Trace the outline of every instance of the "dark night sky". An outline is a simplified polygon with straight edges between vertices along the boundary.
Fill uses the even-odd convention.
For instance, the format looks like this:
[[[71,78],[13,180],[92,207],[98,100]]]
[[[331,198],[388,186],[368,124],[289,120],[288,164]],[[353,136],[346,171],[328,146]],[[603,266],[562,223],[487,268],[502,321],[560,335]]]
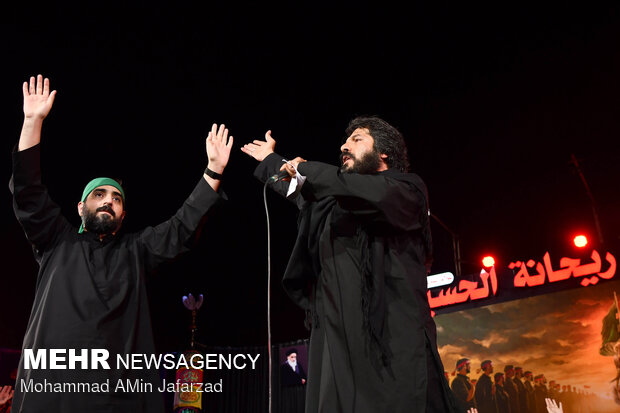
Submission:
[[[2,74],[0,78],[3,139],[3,177],[10,178],[10,153],[21,128],[21,82],[39,72],[49,77],[58,96],[42,133],[44,180],[68,217],[79,223],[75,207],[84,184],[94,176],[115,176],[124,179],[128,212],[124,228],[130,232],[159,222],[172,215],[200,177],[206,163],[203,141],[212,122],[227,124],[236,140],[224,181],[230,201],[208,224],[203,239],[193,252],[162,268],[148,283],[155,338],[159,351],[178,350],[187,340],[188,311],[181,304],[181,295],[205,293],[205,303],[199,314],[200,342],[216,345],[250,345],[266,343],[266,228],[261,184],[251,176],[256,163],[239,151],[240,146],[272,129],[279,154],[335,163],[347,121],[357,114],[377,114],[400,129],[406,137],[413,169],[429,186],[432,211],[460,235],[464,273],[476,273],[481,254],[492,251],[501,262],[540,257],[547,249],[569,253],[567,237],[579,228],[596,237],[589,200],[569,157],[577,155],[598,205],[607,250],[619,245],[619,210],[620,62],[620,6],[493,6],[413,4],[411,11],[383,4],[334,9],[308,3],[285,6],[183,3],[167,8],[148,5],[112,9],[107,6],[47,7],[30,10],[13,8],[1,14]],[[4,222],[1,238],[3,267],[0,297],[0,346],[20,348],[32,303],[37,268],[23,234],[12,214],[10,193],[6,189],[2,199]],[[273,340],[279,342],[307,337],[300,312],[288,301],[279,285],[296,232],[296,209],[269,193],[272,226]],[[434,272],[453,269],[450,235],[434,222],[436,257]]]

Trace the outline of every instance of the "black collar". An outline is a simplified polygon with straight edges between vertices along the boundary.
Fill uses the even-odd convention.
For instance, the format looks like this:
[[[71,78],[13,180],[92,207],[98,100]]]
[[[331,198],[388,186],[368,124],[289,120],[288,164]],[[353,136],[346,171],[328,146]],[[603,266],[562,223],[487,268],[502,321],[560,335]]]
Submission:
[[[118,234],[118,232],[115,234],[111,234],[107,235],[102,238],[97,234],[91,232],[85,231],[80,234],[79,235],[83,237],[89,242],[94,243],[98,245],[106,245],[115,240]]]

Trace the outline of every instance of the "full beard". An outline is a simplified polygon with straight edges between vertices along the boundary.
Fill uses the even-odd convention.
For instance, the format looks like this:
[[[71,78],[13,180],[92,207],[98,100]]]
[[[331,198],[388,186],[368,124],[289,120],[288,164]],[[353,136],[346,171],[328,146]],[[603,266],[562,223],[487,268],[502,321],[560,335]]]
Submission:
[[[94,211],[84,208],[82,218],[82,222],[85,229],[90,232],[100,235],[108,235],[114,233],[118,228],[119,224],[118,220],[114,218],[114,212],[104,207],[101,207]],[[108,211],[111,215],[104,214],[98,215],[99,211]]]
[[[374,150],[366,153],[360,158],[356,158],[351,154],[347,152],[347,156],[353,161],[351,166],[342,165],[339,170],[343,173],[348,173],[371,174],[377,173],[381,165],[381,160],[380,156],[378,152]],[[341,162],[344,153],[340,155]]]

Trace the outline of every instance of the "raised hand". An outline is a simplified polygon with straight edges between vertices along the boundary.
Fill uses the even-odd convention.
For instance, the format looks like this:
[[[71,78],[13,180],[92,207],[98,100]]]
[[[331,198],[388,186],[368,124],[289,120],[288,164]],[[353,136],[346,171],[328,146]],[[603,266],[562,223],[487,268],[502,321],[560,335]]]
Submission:
[[[13,396],[14,391],[10,385],[5,385],[7,386],[0,386],[0,406],[1,406],[10,400]]]
[[[54,101],[56,93],[55,90],[50,93],[49,80],[48,78],[43,79],[42,75],[38,75],[35,82],[35,76],[31,77],[29,82],[23,82],[23,94],[24,100],[23,109],[25,118],[33,118],[44,119],[50,111]]]
[[[546,398],[545,399],[548,413],[563,413],[562,402],[558,405],[556,401],[554,399]]]
[[[243,152],[252,157],[260,162],[264,160],[268,155],[274,152],[276,142],[271,136],[271,132],[270,130],[265,133],[265,141],[255,140],[251,143],[245,144],[241,149]]]
[[[206,140],[206,149],[208,157],[208,168],[217,173],[221,174],[226,166],[228,162],[233,142],[233,137],[228,135],[228,129],[226,129],[224,124],[220,125],[218,130],[218,124],[213,124]]]
[[[56,94],[55,90],[50,93],[49,88],[49,78],[43,79],[42,75],[38,75],[37,78],[31,77],[29,82],[23,82],[23,93],[24,101],[23,106],[24,116],[24,120],[17,150],[21,151],[32,147],[40,143],[43,120],[48,114],[53,104]]]

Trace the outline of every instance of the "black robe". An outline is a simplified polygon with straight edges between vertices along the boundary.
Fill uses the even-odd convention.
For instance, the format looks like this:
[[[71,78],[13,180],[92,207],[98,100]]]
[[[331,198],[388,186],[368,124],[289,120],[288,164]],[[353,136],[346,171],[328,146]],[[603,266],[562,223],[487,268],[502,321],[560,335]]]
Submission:
[[[280,365],[280,382],[281,386],[292,386],[301,385],[305,383],[301,379],[306,380],[307,378],[306,374],[301,364],[297,362],[297,371],[294,371],[288,362],[285,362]]]
[[[530,413],[535,413],[537,412],[534,387],[529,379],[525,379],[524,386],[526,390],[527,399],[528,411]]]
[[[545,400],[548,396],[548,391],[546,385],[541,384],[537,384],[534,386],[535,404],[537,413],[545,413],[547,410],[546,402]]]
[[[468,376],[459,374],[457,375],[451,384],[451,388],[457,401],[459,409],[459,413],[466,413],[470,409],[475,407],[475,398],[472,397],[472,399],[468,401],[467,398],[471,389],[472,385]]]
[[[40,165],[40,146],[30,148],[13,154],[13,175],[9,186],[13,193],[15,213],[32,246],[39,269],[33,306],[23,344],[23,349],[107,349],[110,353],[110,370],[77,369],[73,370],[24,369],[23,356],[19,367],[13,402],[12,412],[73,412],[84,411],[89,413],[130,411],[137,412],[163,412],[163,395],[154,388],[160,384],[158,370],[137,370],[117,369],[116,354],[155,354],[144,278],[148,272],[163,261],[174,258],[187,250],[207,211],[221,198],[202,178],[183,205],[171,219],[154,227],[149,227],[137,233],[104,237],[102,241],[94,234],[87,232],[81,233],[62,216],[59,206],[52,201],[41,182]],[[110,393],[36,392],[22,392],[22,380],[26,383],[103,383],[110,380]],[[114,392],[117,380],[142,380],[153,385],[153,392]]]
[[[456,411],[455,403],[444,374],[444,369],[437,351],[435,324],[431,316],[426,294],[426,262],[430,249],[430,235],[428,221],[428,208],[425,185],[418,176],[390,170],[375,174],[341,174],[337,167],[318,162],[302,162],[298,169],[307,179],[297,200],[300,210],[297,239],[284,276],[283,285],[290,297],[307,312],[311,327],[306,405],[306,412],[394,413],[414,411],[443,412]],[[278,172],[283,162],[279,155],[271,154],[256,168],[255,175],[264,182]],[[289,183],[277,182],[273,189],[284,195]]]
[[[510,396],[505,390],[503,386],[498,386],[500,385],[495,384],[495,395],[497,411],[499,413],[516,413],[511,409]]]
[[[509,395],[510,399],[509,404],[510,402],[511,411],[514,413],[520,413],[520,407],[519,394],[518,389],[513,377],[505,377],[505,383],[503,387],[505,391]]]
[[[493,388],[493,384],[489,376],[483,373],[479,378],[476,384],[475,394],[476,406],[479,413],[496,413],[497,411],[496,403]]]
[[[297,363],[297,371],[294,371],[287,361],[280,365],[280,400],[279,411],[283,413],[303,413],[305,404],[305,381],[301,382],[308,379],[301,363]]]
[[[516,385],[519,397],[519,412],[522,413],[528,413],[528,409],[527,394],[526,389],[524,384],[520,378],[515,377],[514,379],[515,385]]]

